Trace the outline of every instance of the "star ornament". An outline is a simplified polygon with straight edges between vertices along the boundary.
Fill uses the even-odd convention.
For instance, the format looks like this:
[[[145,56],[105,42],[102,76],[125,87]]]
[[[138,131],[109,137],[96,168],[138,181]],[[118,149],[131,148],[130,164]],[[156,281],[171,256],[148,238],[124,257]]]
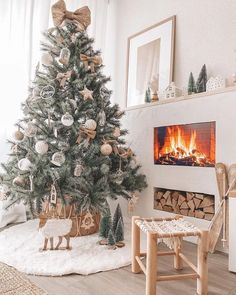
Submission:
[[[95,225],[94,221],[93,216],[88,210],[84,217],[82,223],[81,227],[85,229],[86,230],[88,230]]]
[[[93,95],[92,97],[93,91],[89,90],[85,85],[84,90],[78,92],[83,96],[84,100],[89,100],[87,99],[92,100],[93,100]]]

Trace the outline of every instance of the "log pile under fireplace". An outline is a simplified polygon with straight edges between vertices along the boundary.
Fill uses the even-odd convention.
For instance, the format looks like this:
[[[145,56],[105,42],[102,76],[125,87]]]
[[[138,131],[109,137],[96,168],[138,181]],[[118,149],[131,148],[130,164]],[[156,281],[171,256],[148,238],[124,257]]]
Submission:
[[[209,220],[209,221],[213,218],[215,210],[214,205],[214,196],[206,194],[180,191],[166,190],[161,189],[154,192],[154,209],[156,209],[169,212],[202,219]]]

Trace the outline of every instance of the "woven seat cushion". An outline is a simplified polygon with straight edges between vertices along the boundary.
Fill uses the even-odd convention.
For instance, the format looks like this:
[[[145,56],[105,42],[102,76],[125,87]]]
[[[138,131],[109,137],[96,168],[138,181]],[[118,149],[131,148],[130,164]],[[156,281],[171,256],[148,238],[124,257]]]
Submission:
[[[182,218],[172,220],[168,221],[166,220],[160,221],[148,221],[141,219],[137,219],[135,222],[140,228],[143,232],[147,233],[148,232],[157,233],[158,237],[162,237],[169,238],[174,237],[180,235],[184,236],[185,235],[199,235],[200,233],[199,229],[195,226],[189,222]]]

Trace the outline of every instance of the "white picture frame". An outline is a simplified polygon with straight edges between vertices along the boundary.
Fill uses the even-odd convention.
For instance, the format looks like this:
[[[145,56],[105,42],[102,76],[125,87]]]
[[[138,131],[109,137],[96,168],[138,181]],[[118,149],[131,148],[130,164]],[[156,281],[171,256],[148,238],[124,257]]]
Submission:
[[[145,87],[148,87],[147,79],[151,80],[151,75],[158,77],[158,91],[164,90],[173,80],[174,51],[175,29],[176,17],[173,16],[140,32],[128,38],[127,74],[126,85],[126,106],[129,107],[142,104],[144,103],[145,91]],[[146,75],[143,79],[142,75]]]

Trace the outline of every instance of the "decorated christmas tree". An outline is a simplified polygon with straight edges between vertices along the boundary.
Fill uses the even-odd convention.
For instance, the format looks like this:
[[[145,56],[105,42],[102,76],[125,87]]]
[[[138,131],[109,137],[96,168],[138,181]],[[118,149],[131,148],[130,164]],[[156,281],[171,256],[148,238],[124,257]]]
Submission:
[[[116,199],[121,196],[129,200],[135,191],[140,191],[146,187],[145,176],[139,173],[140,166],[136,164],[134,152],[126,144],[124,136],[128,130],[122,130],[120,120],[124,113],[117,104],[111,105],[110,99],[111,93],[105,86],[110,79],[103,75],[101,53],[93,48],[93,40],[86,34],[86,29],[90,22],[90,11],[87,6],[72,12],[66,11],[65,2],[61,0],[52,6],[53,19],[55,27],[44,33],[44,40],[41,45],[43,52],[41,62],[36,68],[35,77],[29,88],[29,95],[22,107],[24,115],[16,124],[17,128],[14,134],[14,139],[9,141],[11,148],[11,152],[8,162],[2,165],[5,171],[1,176],[2,192],[14,202],[22,201],[31,208],[32,213],[41,212],[43,203],[47,200],[52,204],[57,204],[58,200],[63,204],[74,204],[77,212],[91,212],[96,211],[105,216],[110,212],[107,198]]]

